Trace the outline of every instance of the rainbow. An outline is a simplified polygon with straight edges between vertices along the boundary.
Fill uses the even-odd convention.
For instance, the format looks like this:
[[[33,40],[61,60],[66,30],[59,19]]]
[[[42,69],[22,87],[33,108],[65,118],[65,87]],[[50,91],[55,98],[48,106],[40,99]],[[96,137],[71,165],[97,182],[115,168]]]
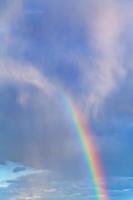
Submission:
[[[94,139],[92,136],[91,132],[89,131],[84,119],[83,118],[83,117],[79,111],[76,106],[70,98],[71,97],[65,96],[64,99],[65,107],[67,112],[73,123],[76,130],[76,131],[80,145],[81,145],[85,160],[87,168],[88,177],[90,177],[90,175],[93,182],[93,185],[96,198],[96,200],[109,200],[106,188],[105,180],[104,179],[104,175],[101,162],[100,157],[98,153]]]

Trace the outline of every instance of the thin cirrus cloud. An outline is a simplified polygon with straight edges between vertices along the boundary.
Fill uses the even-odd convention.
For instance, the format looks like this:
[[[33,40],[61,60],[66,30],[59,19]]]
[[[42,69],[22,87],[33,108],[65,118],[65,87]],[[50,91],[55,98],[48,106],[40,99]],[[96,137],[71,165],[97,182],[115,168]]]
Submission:
[[[14,39],[13,38],[12,31],[13,27],[15,24],[19,16],[20,18],[22,11],[23,0],[17,1],[18,0],[13,0],[12,3],[9,1],[8,1],[3,4],[0,16],[0,38],[2,42],[1,41],[0,53],[0,57],[2,57],[2,58],[6,56],[8,51],[8,48],[10,44]]]
[[[93,68],[91,72],[90,72],[88,67],[88,79],[86,83],[89,81],[89,83],[91,86],[88,96],[87,100],[88,108],[92,109],[92,113],[97,114],[98,112],[104,105],[105,100],[111,95],[113,91],[119,87],[121,80],[124,80],[129,70],[129,66],[125,66],[125,54],[124,50],[125,46],[124,41],[125,40],[123,36],[127,29],[127,25],[131,23],[131,17],[130,19],[131,14],[130,5],[125,5],[123,2],[120,6],[120,3],[116,1],[107,1],[104,5],[96,4],[94,13],[91,23],[88,19],[86,23],[89,28],[89,32],[91,29],[92,41],[92,45],[95,50],[96,54],[93,58]]]
[[[43,91],[45,94],[50,95],[50,93],[54,90],[54,86],[34,67],[32,65],[22,66],[25,64],[14,63],[16,62],[10,61],[3,61],[5,62],[1,62],[0,71],[0,79],[1,83],[13,82],[22,84],[26,84],[31,85]]]

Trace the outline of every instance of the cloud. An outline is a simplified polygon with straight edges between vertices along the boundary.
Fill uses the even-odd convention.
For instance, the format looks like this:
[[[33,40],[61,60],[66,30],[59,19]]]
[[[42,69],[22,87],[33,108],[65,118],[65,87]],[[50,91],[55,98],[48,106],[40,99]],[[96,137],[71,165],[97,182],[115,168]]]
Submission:
[[[0,36],[1,42],[0,53],[0,57],[4,57],[6,56],[8,52],[8,48],[10,45],[13,39],[14,38],[12,33],[13,29],[14,26],[16,22],[21,15],[22,13],[23,2],[22,0],[16,1],[18,0],[13,0],[11,3],[9,0],[3,4],[1,3],[4,8],[1,10],[0,19]]]
[[[19,39],[18,44],[21,50],[20,56],[22,59],[24,53],[22,49],[23,44],[26,43],[25,53],[31,57],[35,57],[32,62],[39,62],[42,66],[42,71],[47,72],[54,86],[56,82],[61,88],[65,88],[78,103],[84,111],[88,111],[89,115],[95,116],[103,108],[107,98],[111,95],[114,90],[119,87],[120,82],[125,78],[128,72],[128,67],[124,65],[125,50],[123,34],[124,34],[127,28],[127,24],[131,26],[131,7],[132,3],[124,3],[124,0],[121,4],[117,1],[109,1],[105,3],[102,1],[79,1],[78,4],[75,0],[66,2],[65,0],[61,2],[57,1],[56,5],[52,2],[47,1],[42,4],[39,0],[38,4],[33,3],[33,7],[37,7],[38,9],[33,9],[32,5],[23,4],[23,0],[18,3],[16,0],[13,4],[7,3],[7,12],[2,14],[2,23],[8,28],[8,32],[12,32],[11,37],[12,35],[14,44]],[[33,18],[34,23],[32,23],[31,16],[25,16],[25,13],[28,9],[35,13],[39,8],[42,12],[45,11],[45,20],[42,18]],[[13,20],[14,18],[19,20],[17,32],[14,39],[14,33],[11,30],[17,22]],[[34,77],[34,84],[42,89],[42,79],[37,83],[35,79],[40,77],[36,74]],[[25,104],[28,100],[27,95],[20,96],[20,103]],[[14,52],[19,54],[15,46],[11,46],[12,48],[7,48],[10,56],[14,47]],[[69,17],[64,11],[67,6],[69,10]],[[63,24],[65,25],[66,36],[62,31]],[[47,79],[45,83],[44,85],[47,85]],[[55,12],[53,10],[53,4],[54,8]],[[51,91],[51,88],[47,90]]]
[[[29,93],[25,91],[21,91],[23,92],[20,92],[20,94],[18,98],[18,103],[23,106],[27,105],[30,100],[31,100],[30,97]]]
[[[27,169],[23,166],[19,167],[17,167],[12,171],[15,173],[22,172],[20,171],[25,171]]]
[[[12,183],[7,189],[7,191],[11,194],[9,198],[5,200],[19,199],[38,199],[42,200],[47,198],[48,199],[53,199],[51,198],[58,199],[66,199],[70,198],[75,200],[78,198],[82,199],[83,197],[83,200],[87,198],[93,199],[96,195],[91,193],[93,193],[92,184],[90,180],[89,187],[87,184],[86,180],[71,180],[67,179],[63,180],[61,179],[57,176],[53,176],[52,172],[47,175],[47,176],[42,173],[40,174],[33,174],[28,176],[22,177],[13,182]],[[88,192],[88,186],[89,188],[90,192]],[[3,200],[4,200],[6,199],[4,197]]]
[[[52,50],[54,57],[54,62],[51,68],[53,71],[58,69],[61,64],[60,71],[64,71],[69,74],[69,79],[62,75],[62,77],[55,77],[56,81],[63,86],[66,90],[70,91],[72,96],[80,105],[84,112],[87,111],[91,116],[95,116],[103,110],[107,99],[111,96],[113,92],[119,88],[121,83],[126,77],[130,69],[129,65],[124,63],[127,62],[128,58],[125,58],[126,53],[125,50],[126,46],[125,42],[128,36],[125,36],[125,32],[130,32],[129,23],[131,27],[131,11],[132,3],[127,3],[121,2],[121,4],[117,1],[106,1],[108,2],[100,1],[95,2],[93,1],[79,1],[78,4],[73,0],[71,3],[68,0],[67,5],[70,9],[68,20],[62,12],[65,8],[67,2],[59,3],[58,1],[59,6],[58,7],[57,18],[52,18],[52,24],[57,24],[56,29],[56,37],[52,44]],[[60,17],[66,25],[68,33],[66,38],[60,30],[59,27],[61,26]],[[71,84],[71,75],[73,72],[73,67],[77,73],[73,75],[73,82],[71,87],[68,82],[69,80]],[[66,44],[68,40],[70,44],[73,44],[70,49]],[[52,6],[49,2],[49,6],[52,11]],[[75,52],[75,50],[74,41],[77,48]],[[82,45],[79,44],[81,39]],[[80,30],[82,29],[82,35]],[[78,33],[80,36],[78,39]],[[75,82],[75,88],[73,86]],[[65,80],[63,83],[62,79]],[[62,13],[62,18],[60,16]],[[73,40],[73,35],[75,36]],[[86,45],[84,45],[84,40]]]
[[[14,181],[15,181],[21,177],[24,177],[29,175],[38,173],[42,173],[42,170],[35,170],[29,167],[24,166],[18,163],[10,162],[11,161],[6,161],[5,165],[0,165],[0,188],[5,188],[9,187],[10,184]]]
[[[128,39],[124,37],[125,32],[129,30],[129,23],[131,27],[131,3],[124,4],[124,0],[121,4],[117,1],[110,1],[106,2],[100,1],[95,2],[93,1],[81,1],[77,2],[74,0],[72,1],[57,1],[56,5],[52,2],[44,3],[44,9],[48,8],[45,13],[46,21],[39,19],[39,23],[35,25],[40,30],[45,34],[39,32],[35,32],[34,38],[31,30],[29,30],[27,26],[26,29],[30,36],[30,41],[29,48],[34,49],[33,53],[40,62],[41,59],[42,69],[48,72],[54,81],[59,85],[69,91],[71,95],[84,111],[88,112],[92,116],[96,116],[103,108],[108,98],[116,90],[127,75],[129,68],[125,62],[125,40]],[[69,10],[69,17],[64,11],[67,7]],[[33,44],[37,44],[42,47],[36,51],[37,45]],[[40,44],[40,40],[37,38],[41,38],[42,45]],[[32,29],[34,29],[34,24],[32,24]],[[61,31],[65,29],[65,33]],[[43,66],[44,62],[46,66]],[[54,12],[53,9],[53,4],[54,6]]]
[[[66,179],[61,180],[58,176],[54,177],[52,172],[47,175],[41,174],[33,174],[28,176],[22,177],[11,183],[9,187],[7,188],[6,189],[10,195],[10,197],[6,197],[6,199],[3,195],[3,200],[10,200],[14,199],[18,200],[25,199],[41,199],[39,200],[48,199],[52,199],[59,200],[63,199],[68,200],[66,199],[71,199],[75,200],[79,198],[83,200],[88,199],[95,199],[95,195],[92,184],[91,180],[89,180],[89,182],[85,179],[76,180],[70,179],[72,180]],[[132,194],[133,196],[133,191],[132,187],[133,183],[132,177],[109,177],[108,180],[110,199],[120,199],[124,198],[128,199]],[[2,189],[0,194],[1,195],[2,193]]]
[[[124,40],[123,35],[127,27],[128,21],[129,23],[129,18],[127,18],[128,12],[130,13],[130,8],[126,5],[120,4],[115,1],[109,1],[104,4],[100,5],[99,3],[95,4],[94,11],[92,15],[91,22],[88,19],[88,30],[90,31],[92,42],[92,46],[95,52],[93,56],[92,66],[92,70],[90,71],[88,66],[88,80],[86,77],[86,87],[87,85],[87,81],[90,85],[90,90],[88,93],[88,107],[92,112],[95,116],[103,107],[106,99],[110,96],[115,89],[119,87],[120,82],[125,78],[128,72],[128,66],[124,66],[124,59],[123,59],[125,55],[123,50]]]
[[[0,66],[0,82],[2,83],[13,82],[23,84],[27,84],[32,85],[43,91],[44,93],[48,95],[52,92],[54,88],[52,84],[49,82],[48,81],[36,68],[31,65],[23,66],[24,64],[21,63],[21,64],[11,61],[1,61]]]
[[[130,10],[130,5],[120,4],[115,1],[109,1],[105,4],[101,1],[96,2],[90,1],[81,1],[77,4],[75,0],[74,0],[66,3],[66,1],[61,2],[57,2],[58,6],[55,4],[55,8],[58,17],[54,17],[53,7],[54,3],[48,2],[41,4],[42,11],[46,11],[45,15],[46,21],[40,19],[39,33],[36,30],[34,38],[32,32],[29,39],[20,33],[18,33],[19,39],[21,39],[21,49],[25,39],[27,43],[26,45],[30,51],[35,48],[35,55],[41,56],[37,58],[40,60],[47,54],[45,66],[43,67],[45,72],[49,68],[54,84],[55,82],[68,91],[72,91],[71,95],[79,102],[81,106],[86,104],[85,110],[89,110],[90,114],[95,115],[102,107],[106,99],[118,85],[120,80],[124,78],[128,70],[123,65],[123,48],[121,42],[121,36],[124,31],[126,24],[129,20]],[[28,9],[23,5],[23,1],[18,2],[14,0],[13,4],[8,3],[7,12],[2,14],[2,20],[1,20],[5,27],[8,27],[8,31],[10,33],[14,24],[17,22],[12,19],[20,19],[22,16],[22,11],[26,11]],[[68,68],[64,71],[70,75],[72,74],[72,69],[74,68],[76,72],[76,77],[81,77],[77,79],[75,77],[75,73],[73,73],[73,80],[74,90],[72,90],[73,86],[68,85],[68,81],[64,75],[58,76],[52,74],[51,70],[56,72],[61,64],[61,68]],[[47,81],[42,84],[42,78],[37,83],[35,79],[40,78],[34,70],[34,80],[31,83],[42,88],[42,85],[47,85]],[[42,44],[46,42],[45,49],[39,42],[40,49],[38,49],[39,53],[37,51],[37,45],[33,46],[33,44],[39,43],[38,36],[41,31],[45,33],[45,37],[40,34]],[[74,44],[78,43],[79,39],[82,39],[82,43],[86,42],[86,46],[78,45],[78,51],[75,51]],[[61,31],[62,23],[65,23],[67,28],[67,38]],[[31,19],[26,18],[26,21],[23,25],[24,31],[27,31],[29,35],[31,30],[30,30],[26,22]],[[63,10],[66,9],[66,5],[70,10],[69,17],[63,14]],[[87,56],[82,53],[82,48],[87,49]],[[68,41],[74,45],[69,49],[68,45]],[[20,103],[26,101],[25,98],[20,98]],[[90,49],[96,52],[95,54],[90,53]],[[50,41],[50,36],[53,40],[47,44],[46,41]],[[26,72],[21,69],[17,71],[22,71],[22,74]],[[67,59],[68,66],[64,65]],[[79,31],[82,26],[83,32]],[[31,73],[29,68],[27,74]],[[12,49],[8,48],[11,54]],[[47,24],[47,20],[52,22]],[[33,10],[32,5],[29,9]],[[54,26],[56,23],[56,31]],[[16,37],[14,42],[16,41],[18,37]],[[29,77],[30,81],[33,77]],[[76,89],[77,84],[79,89]],[[35,25],[32,23],[31,27]],[[43,48],[42,52],[39,50]],[[80,98],[78,98],[80,91]],[[10,35],[14,36],[13,33]],[[83,41],[82,37],[85,38]],[[38,5],[40,5],[39,1]],[[48,10],[46,10],[47,6]],[[20,30],[22,32],[21,27]],[[90,56],[88,50],[91,55]]]

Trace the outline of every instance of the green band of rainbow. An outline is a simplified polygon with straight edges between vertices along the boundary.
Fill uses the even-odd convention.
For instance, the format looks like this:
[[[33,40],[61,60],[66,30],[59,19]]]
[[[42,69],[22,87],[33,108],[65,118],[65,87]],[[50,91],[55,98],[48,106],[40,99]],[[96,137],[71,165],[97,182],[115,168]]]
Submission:
[[[94,189],[96,197],[96,200],[107,200],[109,199],[107,193],[106,186],[104,178],[102,166],[101,162],[100,157],[96,149],[96,145],[94,141],[94,138],[92,138],[92,135],[90,131],[88,131],[88,128],[86,124],[85,125],[85,120],[83,120],[83,118],[81,114],[74,104],[70,98],[65,96],[64,99],[65,107],[74,124],[79,141],[82,148],[87,168],[88,173],[91,178],[93,182]]]

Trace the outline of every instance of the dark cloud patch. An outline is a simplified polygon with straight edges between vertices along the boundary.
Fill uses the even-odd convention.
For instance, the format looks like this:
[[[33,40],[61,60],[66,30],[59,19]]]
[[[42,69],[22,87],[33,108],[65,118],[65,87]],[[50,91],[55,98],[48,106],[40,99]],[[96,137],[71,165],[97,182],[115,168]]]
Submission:
[[[0,165],[6,165],[6,161],[0,161]]]
[[[13,172],[16,173],[21,172],[26,170],[26,168],[22,166],[18,167],[17,166],[14,170],[13,168]]]

